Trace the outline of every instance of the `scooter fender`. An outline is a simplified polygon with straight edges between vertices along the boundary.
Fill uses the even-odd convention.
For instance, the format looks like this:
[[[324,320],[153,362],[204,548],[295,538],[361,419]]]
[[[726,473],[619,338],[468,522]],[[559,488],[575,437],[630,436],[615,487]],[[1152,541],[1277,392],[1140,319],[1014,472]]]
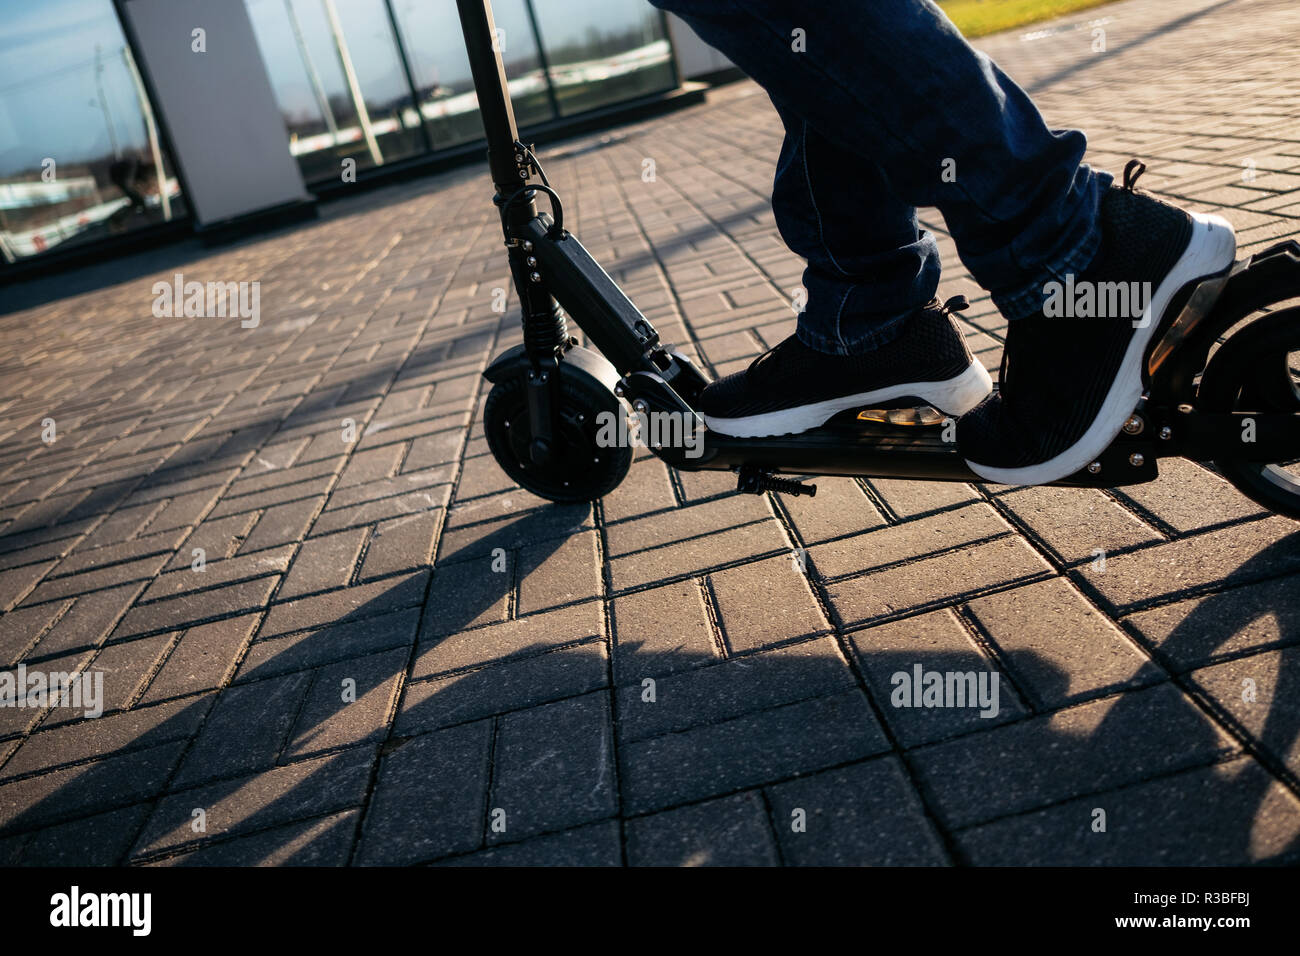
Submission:
[[[600,354],[581,346],[572,346],[564,354],[560,367],[563,376],[566,366],[587,374],[613,392],[620,379],[615,367]],[[526,376],[532,366],[521,343],[498,355],[482,374],[493,384],[509,379]]]

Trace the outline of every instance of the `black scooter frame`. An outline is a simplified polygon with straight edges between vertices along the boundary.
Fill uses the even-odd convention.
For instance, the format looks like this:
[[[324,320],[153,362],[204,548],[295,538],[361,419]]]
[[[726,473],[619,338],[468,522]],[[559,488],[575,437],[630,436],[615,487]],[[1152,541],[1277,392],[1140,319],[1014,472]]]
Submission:
[[[562,362],[574,364],[601,381],[640,412],[695,413],[693,405],[708,380],[686,356],[660,341],[657,331],[563,224],[561,199],[548,184],[530,148],[519,140],[500,55],[492,48],[495,29],[488,0],[457,0],[488,143],[488,157],[512,272],[522,309],[525,343],[500,355],[484,373],[493,382],[526,375],[534,460],[545,461],[555,428],[557,372]],[[1257,415],[1258,435],[1252,445],[1242,446],[1242,412],[1209,412],[1195,408],[1196,382],[1216,341],[1235,324],[1268,304],[1300,295],[1300,244],[1287,240],[1238,263],[1224,273],[1189,284],[1174,297],[1152,341],[1145,396],[1115,441],[1088,467],[1053,484],[1080,487],[1111,487],[1155,480],[1158,457],[1177,456],[1203,461],[1227,456],[1263,462],[1289,461],[1300,449],[1300,415]],[[775,474],[858,476],[950,481],[982,481],[966,465],[947,429],[866,420],[851,411],[800,435],[740,439],[705,431],[702,449],[653,448],[659,457],[680,470],[737,470],[742,491],[812,493],[811,487],[770,477]],[[575,319],[596,351],[581,348],[568,335],[561,306]],[[552,211],[537,212],[536,195],[548,194]]]

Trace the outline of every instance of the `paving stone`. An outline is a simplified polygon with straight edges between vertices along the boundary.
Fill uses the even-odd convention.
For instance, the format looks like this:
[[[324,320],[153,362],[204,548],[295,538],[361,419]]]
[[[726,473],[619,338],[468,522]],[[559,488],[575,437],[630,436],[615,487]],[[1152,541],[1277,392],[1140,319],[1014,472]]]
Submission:
[[[241,498],[287,486],[295,487],[294,497],[310,497],[300,494],[300,488],[324,488],[338,469],[338,462],[332,458],[312,461],[304,454],[300,460],[305,463],[282,469],[267,469],[261,462],[259,453],[229,487],[224,504],[228,502],[231,510],[246,511],[248,506],[239,502]],[[342,452],[341,446],[337,451]]]
[[[441,512],[396,518],[379,524],[370,540],[360,574],[363,580],[430,566],[442,518]]]
[[[620,866],[622,854],[618,824],[614,821],[607,821],[500,846],[439,862],[443,866],[502,866],[506,867],[559,866]]]
[[[340,476],[337,487],[341,489],[359,485],[368,485],[387,478],[394,472],[405,449],[400,445],[388,445],[380,448],[357,452],[350,459]]]
[[[175,633],[165,633],[149,637],[132,639],[106,646],[95,655],[89,669],[103,676],[104,708],[109,711],[125,708],[137,699],[154,675],[179,635]]]
[[[902,746],[909,747],[995,726],[1024,716],[1028,712],[1013,683],[985,653],[951,610],[939,610],[883,624],[854,633],[850,638],[858,664],[885,719]],[[927,673],[936,672],[943,676],[945,693],[949,675],[953,676],[953,702],[963,706],[925,706],[925,698],[916,699],[916,667],[921,667],[921,681]],[[996,711],[979,703],[979,675],[984,674],[990,702],[993,698],[993,675],[997,675]],[[968,674],[976,675],[976,698],[970,699]],[[960,687],[961,702],[956,696]]]
[[[1160,460],[1161,478],[1154,482],[1117,489],[1117,494],[1150,512],[1166,525],[1184,533],[1249,517],[1267,514],[1264,509],[1234,490],[1227,481],[1198,464],[1178,458]]]
[[[781,504],[790,515],[791,520],[805,544],[812,544],[829,538],[842,536],[848,533],[859,533],[883,526],[884,522],[875,505],[855,481],[847,478],[819,478],[815,481],[818,491],[815,497],[782,498]]]
[[[50,723],[82,719],[87,712],[99,709],[97,702],[101,695],[98,681],[78,691],[71,680],[85,668],[94,654],[90,651],[81,651],[43,661],[29,669],[23,664],[24,686],[17,683],[21,672],[9,672],[15,683],[12,693],[7,687],[4,695],[5,705],[0,707],[0,738],[26,733],[37,720]]]
[[[419,604],[423,600],[428,578],[427,571],[336,590],[319,596],[299,598],[270,608],[258,637],[266,637],[329,624],[344,623]]]
[[[897,758],[888,756],[773,786],[767,790],[775,830],[786,861],[797,865],[828,866],[887,866],[944,865],[949,859],[939,836]]]
[[[1080,566],[1073,574],[1095,591],[1107,611],[1121,613],[1172,596],[1212,586],[1217,588],[1273,576],[1300,568],[1300,543],[1291,538],[1296,524],[1289,519],[1273,517],[1264,520],[1217,530],[1211,533],[1177,540],[1108,558],[1104,573],[1090,564]]]
[[[44,636],[29,655],[29,659],[38,659],[57,654],[99,645],[145,587],[144,583],[133,583],[120,587],[81,595]]]
[[[425,621],[424,635],[446,635],[485,624],[498,623],[505,619],[515,590],[515,556],[503,549],[494,558],[490,555],[452,564],[439,563],[433,572],[433,583],[429,589],[429,614]]]
[[[260,679],[294,671],[307,669],[395,647],[408,647],[414,642],[420,614],[419,608],[410,608],[333,626],[326,626],[288,636],[259,640],[251,646],[240,664],[235,676],[237,682]]]
[[[361,528],[345,532],[307,539],[298,550],[277,594],[278,598],[285,599],[345,586],[351,578],[358,557],[368,537],[367,529]]]
[[[320,515],[312,527],[313,533],[320,534],[360,525],[370,524],[387,519],[405,517],[415,514],[428,513],[435,514],[446,505],[450,486],[441,485],[429,489],[419,490],[335,509],[331,508]]]
[[[0,666],[7,667],[17,663],[38,640],[51,624],[60,618],[71,602],[44,604],[12,611],[4,616],[4,628],[0,633]]]
[[[231,776],[271,767],[280,753],[311,682],[311,673],[296,673],[255,683],[238,685],[223,691],[194,741],[174,782],[175,787],[193,785],[213,778]]]
[[[978,504],[942,514],[918,519],[808,549],[809,561],[823,577],[834,578],[868,569],[878,568],[923,555],[935,554],[974,542],[998,537],[1008,533],[1011,529],[988,505]]]
[[[656,737],[620,746],[625,811],[638,813],[817,770],[887,750],[888,745],[860,691],[851,691],[780,707],[681,732]]]
[[[204,563],[202,571],[186,568],[156,577],[139,599],[140,604],[178,596],[187,593],[286,572],[294,552],[292,544],[234,558]]]
[[[941,482],[925,483],[888,479],[870,479],[869,484],[897,519],[911,519],[978,502],[980,497],[969,484],[958,482]]]
[[[410,864],[482,847],[493,721],[481,721],[409,739],[383,757],[360,840],[356,861],[370,865]]]
[[[211,479],[201,479],[194,483],[210,485],[199,490],[171,497],[166,506],[154,517],[149,526],[150,532],[159,532],[195,525],[208,514],[212,506],[222,494],[218,483],[223,479],[217,476]],[[178,492],[185,486],[176,487]]]
[[[1129,616],[1125,622],[1170,661],[1175,671],[1184,671],[1220,657],[1295,641],[1300,634],[1300,578],[1286,577],[1161,606]]]
[[[962,827],[1039,807],[1088,792],[1096,792],[1213,761],[1237,752],[1237,745],[1169,683],[1112,698],[1098,700],[982,733],[918,749],[910,754],[913,767],[946,824]]]
[[[205,562],[233,557],[258,518],[256,511],[217,519],[206,519],[189,536],[173,558],[163,569],[168,572],[183,569],[192,568],[197,557],[195,550],[201,550]]]
[[[334,748],[383,740],[409,656],[405,648],[399,648],[318,668],[297,720],[286,751],[287,757],[298,757]]]
[[[1005,657],[1036,710],[1059,707],[1091,696],[1161,680],[1163,672],[1139,651],[1133,642],[1089,604],[1063,579],[1054,579],[975,599],[968,606],[971,615]]]
[[[608,665],[604,644],[594,641],[450,676],[442,679],[412,683],[407,688],[396,726],[396,733],[407,735],[583,694],[606,685]]]
[[[519,551],[516,572],[519,582],[517,613],[522,615],[598,597],[601,592],[596,533],[577,534],[564,540],[535,545]]]
[[[620,688],[617,695],[621,737],[626,740],[636,740],[689,729],[807,699],[835,694],[854,687],[853,676],[832,640],[825,638],[731,659],[712,666],[694,669],[656,679],[651,700],[643,684],[632,684]]]
[[[133,857],[173,849],[195,841],[192,811],[197,808],[205,810],[207,830],[197,842],[321,815],[359,805],[364,796],[375,757],[375,748],[363,747],[272,769],[254,776],[172,793],[159,800],[132,852]]]
[[[1295,864],[1298,857],[1295,848],[1300,832],[1300,801],[1252,759],[1242,758],[1087,797],[961,831],[956,838],[970,863],[980,866],[1219,866],[1268,861]],[[1099,810],[1104,811],[1105,832],[1095,830]]]
[[[246,555],[283,544],[301,540],[313,522],[320,505],[320,499],[313,497],[268,508],[254,526],[240,549],[240,555]]]
[[[986,543],[832,583],[826,587],[832,606],[846,624],[871,621],[950,602],[997,587],[1029,581],[1050,574],[1051,567],[1019,538],[1005,537]]]
[[[1286,766],[1294,774],[1300,774],[1300,739],[1293,729],[1300,725],[1300,702],[1292,691],[1297,678],[1298,652],[1294,647],[1260,653],[1193,671],[1189,677],[1194,684],[1212,698],[1261,749],[1279,764]]]
[[[615,681],[623,684],[706,664],[718,660],[720,651],[698,581],[688,580],[620,596],[613,601],[613,617],[616,636],[614,653]]]
[[[9,865],[73,867],[120,865],[151,809],[147,803],[132,806],[49,827],[25,838],[20,857]]]
[[[111,755],[102,760],[66,768],[0,785],[0,837],[18,830],[34,829],[79,816],[85,816],[149,799],[160,792],[186,745],[183,740],[143,750]]]
[[[487,520],[479,520],[488,516],[474,506],[464,506],[449,511],[438,553],[439,563],[461,561],[491,554],[497,548],[510,551],[542,541],[568,537],[592,527],[592,515],[590,505],[550,506],[540,511],[491,517]],[[470,519],[478,523],[467,524]]]
[[[113,587],[129,582],[149,579],[164,565],[168,555],[155,555],[134,561],[117,564],[110,567],[88,571],[66,577],[47,580],[29,594],[23,603],[30,605],[87,593],[97,590]]]
[[[238,495],[228,492],[205,517],[205,520],[216,520],[252,512],[262,512],[264,517],[272,512],[267,534],[271,544],[284,542],[281,535],[290,533],[294,527],[307,525],[311,514],[320,509],[322,499],[327,493],[334,479],[330,473],[320,477],[292,484],[279,485],[262,492]]]
[[[716,532],[766,521],[773,516],[764,499],[747,495],[732,495],[718,500],[679,509],[667,515],[655,515],[610,526],[607,530],[608,554],[613,558],[709,535]]]
[[[233,672],[235,665],[258,623],[259,617],[254,614],[218,621],[190,628],[183,634],[143,696],[142,703],[149,703],[220,687]]]
[[[612,559],[609,564],[609,573],[615,589],[622,590],[684,575],[694,575],[724,563],[779,553],[790,554],[788,539],[773,520],[764,520],[728,530],[713,532],[647,551]]]
[[[769,558],[711,574],[707,580],[723,623],[723,634],[727,646],[733,653],[755,649],[828,631],[829,625],[813,594],[796,556],[787,555]],[[763,593],[763,602],[754,602],[755,593]]]
[[[574,826],[614,815],[616,807],[613,742],[607,695],[597,693],[509,714],[499,719],[493,762],[492,790],[489,796],[487,841],[491,843]],[[504,810],[504,830],[493,827],[496,810]]]
[[[201,847],[196,850],[164,858],[152,865],[185,867],[204,866],[222,867],[243,866],[287,866],[318,867],[347,865],[361,812],[352,810],[317,819],[275,827],[263,832]]]
[[[1094,561],[1097,548],[1108,554],[1160,541],[1160,533],[1100,491],[1042,486],[1012,490],[998,497],[999,503],[1011,511],[1017,519],[1030,529],[1038,541],[1053,551],[1064,563],[1071,564]]]
[[[212,703],[211,696],[191,700],[174,702],[101,717],[75,721],[49,730],[41,730],[27,738],[0,771],[0,780],[36,773],[65,764],[71,764],[111,755],[116,751],[147,748],[177,740],[187,740],[196,730]]]
[[[635,819],[627,823],[628,863],[635,866],[766,866],[779,864],[779,856],[762,796],[756,790]]]
[[[604,497],[602,503],[606,521],[612,523],[648,513],[675,507],[677,504],[667,466],[657,459],[649,457],[634,461],[627,475],[618,487]]]
[[[599,603],[587,603],[447,635],[437,635],[436,630],[422,632],[412,673],[413,678],[428,677],[511,657],[528,656],[566,645],[576,644],[603,637],[604,628]]]
[[[258,609],[264,606],[279,579],[275,577],[265,577],[229,585],[135,607],[126,614],[110,636],[114,640],[170,628],[180,628],[227,616]]]
[[[121,562],[165,553],[169,556],[185,539],[188,533],[184,528],[168,531],[88,549],[81,546],[56,566],[51,576],[55,577],[102,568]]]

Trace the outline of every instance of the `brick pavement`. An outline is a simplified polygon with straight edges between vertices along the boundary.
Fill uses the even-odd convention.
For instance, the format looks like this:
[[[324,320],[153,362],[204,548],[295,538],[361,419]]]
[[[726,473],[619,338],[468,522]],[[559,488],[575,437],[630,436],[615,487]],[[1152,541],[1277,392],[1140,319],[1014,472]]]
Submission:
[[[329,204],[320,222],[211,252],[183,246],[109,268],[133,277],[0,317],[0,666],[103,674],[105,715],[90,721],[71,709],[0,708],[0,863],[911,864],[1294,862],[1300,854],[1300,540],[1292,521],[1266,515],[1203,466],[1173,463],[1157,483],[1113,492],[830,479],[812,501],[734,496],[729,475],[674,473],[642,454],[623,485],[595,506],[550,506],[511,485],[487,453],[480,425],[486,361],[518,338],[514,317],[491,309],[507,275],[482,170],[474,168]],[[1051,25],[980,41],[1036,97],[1052,124],[1087,128],[1093,162],[1115,170],[1136,153],[1152,166],[1143,185],[1234,221],[1246,253],[1300,230],[1300,50],[1280,39],[1300,32],[1300,10],[1287,0],[1129,0]],[[779,243],[766,201],[780,129],[760,90],[747,82],[715,91],[706,105],[544,151],[571,225],[669,340],[686,345],[714,375],[730,372],[790,332],[801,264]],[[190,279],[261,282],[262,324],[252,331],[229,319],[153,319],[151,285],[178,270]],[[1000,677],[1000,713],[891,707],[892,674],[925,670],[988,670]],[[932,216],[948,269],[945,292],[967,292],[971,346],[994,368],[1004,327]],[[1092,52],[1094,27],[1106,30],[1106,53]]]

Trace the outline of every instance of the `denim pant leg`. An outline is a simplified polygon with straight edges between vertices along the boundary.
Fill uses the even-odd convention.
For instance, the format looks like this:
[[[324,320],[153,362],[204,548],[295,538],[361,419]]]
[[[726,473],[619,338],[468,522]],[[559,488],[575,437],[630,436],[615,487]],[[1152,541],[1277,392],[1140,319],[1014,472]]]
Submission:
[[[778,229],[789,248],[808,262],[803,281],[808,297],[795,334],[810,348],[833,354],[858,354],[878,347],[896,335],[907,315],[934,298],[940,274],[940,259],[933,235],[919,230],[915,208],[894,194],[881,170],[871,162],[847,152],[819,135],[796,111],[775,104],[787,131],[774,180],[772,203]]]
[[[939,208],[965,265],[1010,320],[1040,311],[1046,282],[1086,269],[1099,249],[1098,209],[1110,176],[1081,163],[1087,141],[1079,130],[1049,130],[1030,98],[985,55],[970,46],[935,3],[919,0],[651,0],[680,17],[828,141],[880,168],[896,195],[912,205]],[[840,208],[834,215],[854,217],[859,210]]]

